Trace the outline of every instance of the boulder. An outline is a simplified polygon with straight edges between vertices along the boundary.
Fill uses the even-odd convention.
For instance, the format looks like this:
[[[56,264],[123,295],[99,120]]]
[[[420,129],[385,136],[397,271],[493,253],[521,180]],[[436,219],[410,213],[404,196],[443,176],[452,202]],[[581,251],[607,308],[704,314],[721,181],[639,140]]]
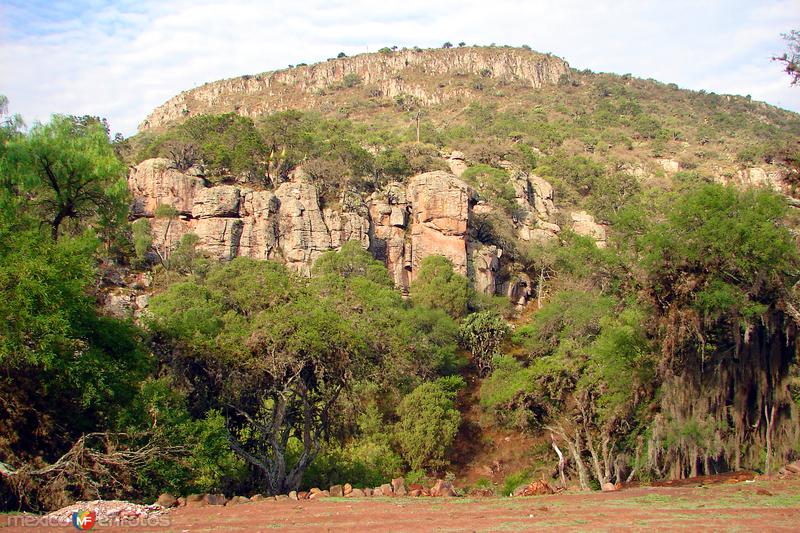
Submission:
[[[329,492],[331,496],[336,497],[342,497],[344,494],[342,485],[335,485],[330,487]]]
[[[297,493],[298,500],[304,500],[309,498],[310,493],[305,491],[301,491]]]
[[[544,480],[539,480],[531,483],[524,488],[521,494],[523,496],[530,496],[543,495],[554,494],[555,490]]]
[[[409,493],[409,496],[414,497],[418,497],[422,495],[422,490],[416,489],[415,490],[411,490]]]
[[[276,501],[285,501],[289,500],[289,496],[285,494],[280,494],[282,495],[276,495],[275,498]]]
[[[381,492],[383,496],[393,496],[394,494],[393,488],[391,484],[382,484],[380,488]]]
[[[172,494],[166,493],[162,493],[158,498],[156,502],[159,505],[165,508],[170,508],[177,505],[178,501]]]
[[[378,497],[383,496],[383,492],[381,487],[375,487],[373,490],[372,495]]]
[[[326,490],[324,490],[319,492],[313,493],[309,496],[309,499],[315,499],[326,498],[331,496],[330,492]]]
[[[264,495],[260,494],[254,494],[250,499],[250,501],[254,502],[263,501],[267,499]],[[273,499],[271,498],[269,498],[269,499]]]
[[[177,500],[177,506],[181,507],[186,506],[186,498],[184,497],[179,497]]]
[[[447,159],[447,163],[452,173],[457,177],[461,177],[468,167],[465,161],[464,154],[458,151],[453,151]]]
[[[345,483],[343,487],[343,494],[346,496],[352,492],[354,490],[351,484],[349,483]]]
[[[186,506],[204,506],[208,504],[205,498],[206,494],[191,494],[186,497]]]
[[[407,492],[406,486],[404,478],[396,478],[391,480],[391,484],[393,492],[396,496],[406,496]]]
[[[234,496],[227,502],[227,506],[243,504],[248,503],[252,500],[244,496]]]
[[[210,493],[205,495],[204,499],[207,505],[218,505],[222,506],[226,505],[227,501],[226,497],[222,494],[212,494]]]
[[[603,483],[600,489],[604,492],[610,492],[619,490],[618,486],[612,483]]]
[[[436,497],[453,497],[457,495],[453,486],[451,482],[443,480],[437,480],[433,487],[430,490],[430,495]]]
[[[663,158],[657,160],[657,162],[665,172],[670,173],[675,173],[679,171],[681,167],[679,162],[672,159]]]
[[[572,230],[579,235],[585,236],[594,240],[599,247],[604,247],[606,240],[606,230],[604,226],[596,223],[593,216],[584,211],[571,212],[570,214],[572,221]]]
[[[345,497],[365,497],[366,495],[365,491],[361,489],[355,488],[350,491],[350,492],[345,494]]]
[[[295,501],[299,499],[297,491],[290,491],[288,495],[290,500],[295,500]]]
[[[365,497],[369,497],[373,496],[373,489],[371,488],[365,488],[364,490],[363,488],[364,495]]]

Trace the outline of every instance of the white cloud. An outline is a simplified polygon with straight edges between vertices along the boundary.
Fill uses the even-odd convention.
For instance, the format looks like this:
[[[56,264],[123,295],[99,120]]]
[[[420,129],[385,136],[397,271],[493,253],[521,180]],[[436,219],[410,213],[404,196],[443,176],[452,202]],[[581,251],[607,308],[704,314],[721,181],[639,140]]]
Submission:
[[[788,87],[788,77],[769,58],[783,47],[779,34],[800,26],[800,0],[781,0],[758,2],[691,1],[655,2],[629,0],[585,2],[566,0],[523,1],[497,0],[489,4],[472,0],[434,2],[421,0],[397,2],[297,0],[293,2],[245,0],[234,2],[202,0],[91,2],[12,2],[0,8],[0,70],[3,74],[0,92],[9,96],[11,108],[29,120],[46,120],[52,112],[106,115],[114,131],[130,134],[150,110],[178,92],[216,79],[323,60],[343,51],[351,55],[387,45],[412,46],[437,46],[446,41],[474,44],[529,44],[536,50],[558,54],[578,68],[633,74],[720,93],[746,94],[794,110],[800,110],[800,88]]]

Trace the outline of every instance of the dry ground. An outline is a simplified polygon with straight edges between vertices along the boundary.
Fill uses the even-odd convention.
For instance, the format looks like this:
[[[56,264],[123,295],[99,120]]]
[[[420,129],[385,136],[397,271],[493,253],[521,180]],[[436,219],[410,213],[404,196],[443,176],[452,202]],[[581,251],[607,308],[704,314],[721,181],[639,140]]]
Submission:
[[[176,532],[297,531],[528,531],[549,529],[561,531],[657,531],[672,530],[695,531],[800,531],[800,480],[788,481],[765,481],[670,487],[636,487],[613,493],[580,493],[521,498],[455,498],[451,499],[421,498],[331,499],[304,501],[258,502],[229,507],[203,507],[181,508],[169,513],[169,527],[96,527],[93,531],[172,531]],[[3,533],[35,531],[31,528],[0,528]],[[76,531],[71,526],[60,530]]]

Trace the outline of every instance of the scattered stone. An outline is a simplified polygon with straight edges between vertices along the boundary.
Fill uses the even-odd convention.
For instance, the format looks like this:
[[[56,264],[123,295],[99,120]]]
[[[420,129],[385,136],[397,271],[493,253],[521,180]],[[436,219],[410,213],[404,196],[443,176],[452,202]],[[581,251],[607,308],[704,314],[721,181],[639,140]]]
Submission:
[[[186,506],[203,506],[207,504],[205,500],[205,494],[191,494],[186,497]]]
[[[207,505],[218,505],[222,506],[226,505],[227,501],[226,497],[222,494],[209,494],[211,493],[205,495],[204,500]]]
[[[158,498],[155,503],[165,508],[170,508],[177,505],[177,500],[172,494],[166,493],[162,493]]]
[[[147,519],[167,512],[165,508],[158,504],[148,505],[141,505],[125,501],[113,500],[96,500],[92,501],[80,501],[50,513],[44,517],[46,524],[57,524],[65,526],[72,525],[72,514],[79,511],[95,511],[97,521],[103,522],[113,525],[126,524],[134,520]]]
[[[406,496],[407,492],[406,486],[404,478],[400,478],[392,479],[391,483],[393,490],[394,494],[398,496]]]
[[[344,494],[342,485],[335,485],[330,487],[329,491],[331,496],[336,497],[342,497]]]
[[[609,483],[605,483],[601,486],[601,490],[604,492],[610,492],[619,490],[619,486],[618,488],[615,484]]]
[[[430,495],[436,497],[453,497],[457,495],[453,486],[451,482],[443,480],[437,480],[433,487],[430,490]]]

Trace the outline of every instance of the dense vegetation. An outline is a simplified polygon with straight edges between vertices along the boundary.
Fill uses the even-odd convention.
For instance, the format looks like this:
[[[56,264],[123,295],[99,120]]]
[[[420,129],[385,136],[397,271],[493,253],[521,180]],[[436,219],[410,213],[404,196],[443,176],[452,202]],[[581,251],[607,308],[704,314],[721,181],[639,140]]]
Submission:
[[[796,116],[741,98],[682,91],[672,86],[620,76],[574,72],[558,86],[527,92],[484,78],[472,104],[424,109],[420,144],[409,119],[420,107],[412,101],[377,102],[356,79],[335,91],[351,98],[352,107],[332,113],[285,111],[253,120],[232,114],[195,116],[168,130],[112,141],[98,118],[57,116],[26,131],[18,117],[3,115],[0,144],[0,499],[4,508],[55,508],[72,498],[123,497],[150,499],[162,491],[278,492],[342,482],[374,486],[404,472],[411,479],[449,473],[461,421],[457,398],[472,377],[486,423],[537,436],[566,451],[568,475],[585,487],[633,479],[675,478],[740,468],[767,470],[800,454],[800,375],[796,359],[797,284],[800,280],[795,214],[777,192],[721,185],[714,180],[755,164],[797,169],[796,139],[800,129]],[[444,257],[426,257],[406,301],[392,285],[385,267],[354,242],[320,256],[309,278],[299,277],[277,263],[244,259],[218,264],[203,255],[190,233],[170,255],[155,249],[146,223],[128,221],[125,164],[156,156],[168,157],[178,170],[195,169],[212,182],[244,182],[272,189],[301,163],[326,203],[337,203],[344,191],[365,195],[421,171],[446,168],[440,152],[463,151],[470,166],[463,178],[499,210],[473,223],[479,239],[496,244],[537,282],[537,300],[516,316],[507,304],[477,295]],[[565,230],[554,243],[530,244],[516,240],[513,171],[541,174],[556,186],[558,207],[579,205],[610,225],[607,247]],[[136,321],[104,317],[96,307],[113,271],[157,273],[148,313]],[[655,157],[677,158],[685,171],[669,176],[652,165]],[[554,468],[557,456],[544,446],[537,457]]]

